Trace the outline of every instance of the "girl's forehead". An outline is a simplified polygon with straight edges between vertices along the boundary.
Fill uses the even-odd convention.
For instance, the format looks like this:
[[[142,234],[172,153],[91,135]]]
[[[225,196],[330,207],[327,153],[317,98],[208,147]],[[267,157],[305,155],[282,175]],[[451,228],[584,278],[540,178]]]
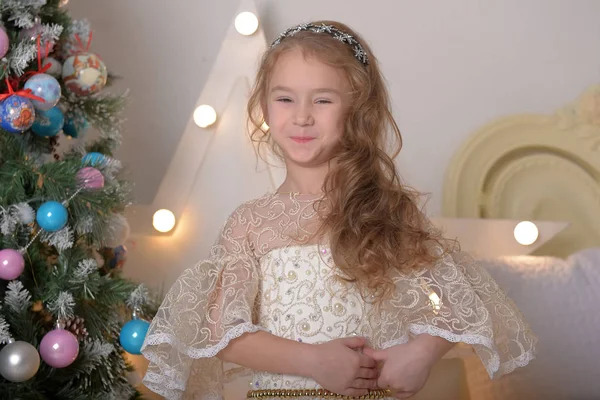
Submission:
[[[344,73],[340,68],[336,68],[322,61],[316,56],[311,54],[307,54],[299,50],[291,50],[280,55],[276,61],[271,72],[270,81],[271,85],[275,85],[279,84],[283,81],[300,85],[304,85],[312,83],[316,85],[323,85],[324,83],[335,86],[344,86],[346,83],[346,78]]]
[[[304,52],[299,49],[292,49],[279,55],[274,64],[274,71],[293,68],[298,69],[318,69],[326,67],[331,68],[331,67],[322,62],[318,57],[312,54]]]

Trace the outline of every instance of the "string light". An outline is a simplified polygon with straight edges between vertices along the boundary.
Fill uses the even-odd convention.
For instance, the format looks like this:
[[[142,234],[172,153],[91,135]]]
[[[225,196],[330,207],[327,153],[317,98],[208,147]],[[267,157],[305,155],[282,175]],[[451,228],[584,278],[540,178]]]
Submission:
[[[539,231],[537,227],[533,222],[527,221],[522,221],[515,226],[514,232],[514,236],[516,241],[520,244],[526,246],[533,244],[537,239],[539,235]]]
[[[170,210],[164,209],[160,209],[154,213],[153,220],[153,225],[156,230],[163,233],[169,232],[175,225],[176,220],[174,214]]]
[[[201,105],[195,109],[193,116],[194,121],[200,128],[205,128],[215,123],[217,116],[216,112],[212,106],[206,105]]]
[[[241,12],[235,19],[235,27],[237,31],[241,34],[246,36],[251,35],[257,31],[258,27],[258,19],[253,13],[249,12]]]

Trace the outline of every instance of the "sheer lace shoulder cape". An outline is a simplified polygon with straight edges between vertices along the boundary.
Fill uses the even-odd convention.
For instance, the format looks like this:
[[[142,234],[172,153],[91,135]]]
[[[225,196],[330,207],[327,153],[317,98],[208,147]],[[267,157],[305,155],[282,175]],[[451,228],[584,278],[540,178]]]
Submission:
[[[222,363],[216,355],[234,339],[244,334],[265,330],[276,331],[269,316],[261,315],[261,305],[266,299],[264,280],[277,269],[267,267],[269,263],[286,262],[289,257],[305,257],[304,262],[314,267],[334,271],[335,267],[307,256],[313,252],[299,252],[298,249],[326,249],[326,244],[307,242],[318,223],[314,205],[319,196],[309,195],[270,193],[258,199],[245,203],[232,213],[224,225],[207,258],[184,271],[169,291],[151,324],[141,352],[151,362],[143,381],[147,387],[169,399],[223,399],[223,384],[237,372],[249,372]],[[481,266],[463,252],[443,255],[435,265],[409,274],[398,274],[394,276],[397,289],[393,297],[365,314],[356,326],[357,333],[368,335],[372,347],[383,348],[407,342],[412,337],[424,333],[471,345],[492,379],[525,365],[533,358],[537,341],[519,310]],[[269,281],[287,283],[287,279],[273,276]],[[323,330],[329,321],[325,317]]]

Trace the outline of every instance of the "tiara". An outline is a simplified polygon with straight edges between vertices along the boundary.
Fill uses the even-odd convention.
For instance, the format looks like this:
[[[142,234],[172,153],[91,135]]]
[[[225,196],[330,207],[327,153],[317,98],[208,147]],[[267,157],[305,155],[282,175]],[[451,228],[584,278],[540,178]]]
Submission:
[[[369,64],[368,56],[358,41],[351,35],[338,29],[334,26],[325,24],[317,25],[309,23],[302,24],[289,28],[278,36],[271,45],[270,48],[277,46],[284,38],[293,36],[299,32],[304,31],[311,31],[317,33],[326,33],[338,40],[350,46],[354,53],[354,55],[362,64],[367,65]]]

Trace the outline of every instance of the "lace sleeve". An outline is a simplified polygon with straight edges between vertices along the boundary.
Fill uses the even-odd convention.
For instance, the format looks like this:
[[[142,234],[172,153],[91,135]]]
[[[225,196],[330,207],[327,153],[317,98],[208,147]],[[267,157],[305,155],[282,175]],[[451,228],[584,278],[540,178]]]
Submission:
[[[256,325],[255,304],[259,285],[257,262],[248,244],[245,218],[242,211],[238,210],[227,221],[216,244],[212,247],[210,257],[185,271],[170,289],[151,324],[141,353],[151,362],[143,381],[148,388],[168,399],[192,398],[197,399],[222,399],[224,371],[222,362],[214,356],[226,347],[231,340],[245,333],[259,331],[260,327]]]
[[[490,378],[497,378],[529,363],[534,357],[537,340],[515,304],[501,289],[485,269],[465,253],[457,252],[445,255],[433,267],[408,275],[399,276],[396,280],[397,290],[394,296],[384,307],[381,331],[379,341],[382,348],[407,341],[409,337],[425,333],[443,338],[449,341],[470,344],[483,363]]]

